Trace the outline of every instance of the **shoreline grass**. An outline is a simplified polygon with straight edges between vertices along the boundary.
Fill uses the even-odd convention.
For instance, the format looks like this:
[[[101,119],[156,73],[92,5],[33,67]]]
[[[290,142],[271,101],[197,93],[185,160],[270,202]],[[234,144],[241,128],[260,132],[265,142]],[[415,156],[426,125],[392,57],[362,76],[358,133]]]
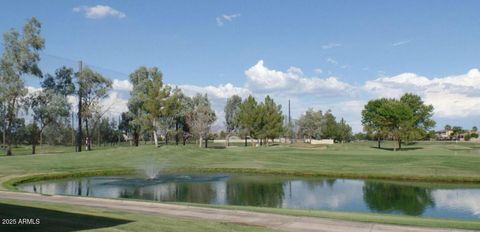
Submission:
[[[413,216],[397,215],[376,213],[344,212],[337,211],[315,210],[294,209],[286,208],[272,208],[264,207],[246,206],[224,205],[205,204],[177,202],[166,202],[172,204],[185,205],[199,207],[215,208],[233,210],[241,210],[264,213],[269,213],[292,216],[298,216],[313,217],[333,219],[357,221],[375,223],[398,225],[405,225],[427,227],[450,228],[476,230],[480,230],[480,221],[476,220],[462,220],[443,218],[419,217]]]

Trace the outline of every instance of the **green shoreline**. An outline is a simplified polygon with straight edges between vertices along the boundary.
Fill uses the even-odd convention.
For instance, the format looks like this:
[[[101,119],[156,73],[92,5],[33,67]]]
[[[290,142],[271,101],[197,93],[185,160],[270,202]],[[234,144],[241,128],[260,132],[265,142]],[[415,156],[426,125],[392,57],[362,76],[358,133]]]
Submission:
[[[264,170],[248,168],[177,168],[173,169],[162,170],[165,173],[185,172],[200,173],[217,173],[240,174],[280,175],[286,177],[315,177],[338,178],[379,181],[417,182],[420,183],[447,184],[480,184],[480,177],[465,177],[457,176],[453,177],[445,176],[413,176],[366,174],[345,173],[323,172],[300,172],[284,171]],[[60,173],[38,174],[29,175],[18,177],[14,177],[2,182],[3,187],[11,191],[17,191],[16,186],[24,183],[49,180],[70,178],[96,176],[119,175],[132,175],[138,173],[138,170],[125,168],[125,169],[98,170],[90,171],[70,172]]]

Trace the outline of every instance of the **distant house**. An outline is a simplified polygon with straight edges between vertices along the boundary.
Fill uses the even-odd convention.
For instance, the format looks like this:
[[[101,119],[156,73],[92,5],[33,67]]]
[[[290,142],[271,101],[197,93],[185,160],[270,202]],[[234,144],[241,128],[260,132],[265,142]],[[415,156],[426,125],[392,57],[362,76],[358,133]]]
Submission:
[[[439,140],[451,140],[466,141],[464,140],[473,141],[480,141],[480,139],[478,139],[478,133],[477,131],[467,130],[463,131],[463,132],[458,134],[454,134],[453,130],[442,130],[436,132],[436,139]],[[472,136],[475,135],[477,136]]]
[[[453,130],[441,130],[436,132],[436,136],[437,140],[452,140]]]

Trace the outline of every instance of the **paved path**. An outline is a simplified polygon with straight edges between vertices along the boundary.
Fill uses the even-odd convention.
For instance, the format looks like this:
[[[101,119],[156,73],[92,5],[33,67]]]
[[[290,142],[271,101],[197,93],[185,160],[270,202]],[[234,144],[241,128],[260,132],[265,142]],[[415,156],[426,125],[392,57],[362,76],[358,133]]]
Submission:
[[[467,231],[465,230],[446,229],[406,226],[402,226],[373,223],[369,223],[310,217],[302,217],[234,210],[207,208],[179,205],[109,199],[66,196],[49,196],[37,194],[4,191],[0,191],[0,198],[30,201],[36,201],[105,208],[115,210],[132,211],[186,218],[211,220],[232,223],[259,226],[288,231],[293,231],[350,232],[376,232],[380,231],[393,232],[447,232]]]

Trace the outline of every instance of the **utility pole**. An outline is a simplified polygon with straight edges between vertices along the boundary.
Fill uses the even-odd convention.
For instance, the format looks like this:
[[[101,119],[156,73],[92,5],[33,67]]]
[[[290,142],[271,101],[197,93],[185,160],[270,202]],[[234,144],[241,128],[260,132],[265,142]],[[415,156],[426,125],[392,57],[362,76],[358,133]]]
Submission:
[[[3,120],[2,124],[3,128],[3,144],[2,144],[4,148],[6,145],[6,126],[7,122],[6,115],[6,103],[2,110],[3,114]]]
[[[82,150],[82,115],[81,117],[82,109],[82,87],[81,80],[82,82],[81,74],[82,76],[83,65],[82,61],[79,61],[79,68],[77,77],[78,87],[78,117],[77,115],[78,122],[77,141],[77,147],[76,151],[79,152],[83,151]]]
[[[72,135],[71,133],[72,139],[72,146],[75,146],[75,133],[74,118],[74,112],[72,112],[71,115],[71,123]]]
[[[291,122],[291,118],[290,103],[290,98],[288,101],[288,123],[290,138],[290,142],[292,145],[293,141],[293,130]]]

